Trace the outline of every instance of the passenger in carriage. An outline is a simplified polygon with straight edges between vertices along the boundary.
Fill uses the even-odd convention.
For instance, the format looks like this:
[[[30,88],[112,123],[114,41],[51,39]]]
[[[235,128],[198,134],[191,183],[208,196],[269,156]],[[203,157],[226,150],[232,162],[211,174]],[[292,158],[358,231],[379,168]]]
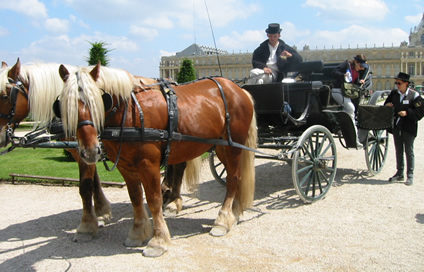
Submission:
[[[345,112],[348,113],[352,120],[355,128],[356,134],[358,135],[356,127],[355,116],[356,108],[351,98],[344,96],[341,87],[343,83],[348,82],[362,86],[366,85],[370,85],[370,80],[369,76],[370,68],[367,62],[366,57],[362,54],[358,54],[350,61],[347,60],[335,67],[332,73],[333,76],[336,80],[332,89],[332,98],[340,105],[342,105]],[[358,139],[357,144],[358,147],[363,146]]]
[[[250,72],[250,77],[247,84],[261,84],[282,81],[290,70],[294,70],[297,65],[302,62],[302,58],[296,50],[289,46],[282,40],[280,39],[281,35],[280,36],[281,29],[279,23],[271,23],[265,31],[267,34],[268,39],[261,43],[257,49],[256,48],[253,54],[252,61],[253,68]]]

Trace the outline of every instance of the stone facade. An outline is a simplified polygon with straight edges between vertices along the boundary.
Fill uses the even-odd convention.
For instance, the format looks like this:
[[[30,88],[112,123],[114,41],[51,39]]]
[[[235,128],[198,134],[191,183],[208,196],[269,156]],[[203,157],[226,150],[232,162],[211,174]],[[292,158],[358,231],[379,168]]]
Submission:
[[[373,74],[373,90],[388,90],[393,88],[394,77],[400,72],[404,72],[410,74],[412,84],[418,87],[424,85],[424,13],[420,24],[410,31],[409,42],[403,42],[399,45],[384,45],[380,47],[373,45],[368,45],[364,48],[352,48],[310,49],[308,45],[305,45],[302,50],[298,50],[305,61],[321,60],[325,63],[339,63],[352,58],[357,54],[364,54],[367,58]],[[186,58],[192,60],[198,77],[203,77],[221,75],[234,81],[242,83],[248,78],[249,72],[252,68],[251,60],[252,56],[252,52],[241,53],[231,53],[221,50],[217,50],[212,48],[194,44],[173,56],[162,57],[160,65],[160,77],[165,78],[176,78],[179,70],[180,63]]]

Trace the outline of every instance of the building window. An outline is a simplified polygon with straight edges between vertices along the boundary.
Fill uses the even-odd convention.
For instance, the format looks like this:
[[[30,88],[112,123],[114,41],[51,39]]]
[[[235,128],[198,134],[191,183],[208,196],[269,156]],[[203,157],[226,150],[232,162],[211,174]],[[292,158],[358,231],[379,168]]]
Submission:
[[[388,64],[386,66],[386,77],[390,77],[392,75],[391,66],[392,65]]]
[[[422,34],[421,37],[421,45],[424,45],[424,34]]]
[[[382,65],[380,64],[378,64],[376,68],[377,68],[376,71],[377,76],[379,77],[383,75],[382,70]]]
[[[413,63],[409,63],[411,64],[408,64],[408,74],[412,76],[415,75],[415,65]]]
[[[409,52],[409,57],[412,57],[410,58],[414,57],[414,52],[412,51]]]

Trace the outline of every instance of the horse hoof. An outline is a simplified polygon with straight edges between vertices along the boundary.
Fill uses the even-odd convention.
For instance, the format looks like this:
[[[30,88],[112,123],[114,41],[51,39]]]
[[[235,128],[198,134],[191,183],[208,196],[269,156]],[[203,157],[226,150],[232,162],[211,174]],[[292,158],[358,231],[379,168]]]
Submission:
[[[159,257],[163,255],[163,254],[167,251],[161,248],[147,247],[143,251],[143,256],[148,257]]]
[[[77,233],[74,235],[73,242],[83,243],[92,241],[94,237],[92,234],[88,233]]]
[[[182,209],[182,208],[178,206],[175,202],[171,202],[165,206],[164,209],[163,214],[167,217],[174,217],[178,215],[179,211],[183,210]]]
[[[127,238],[124,243],[125,246],[128,247],[139,247],[143,245],[143,241],[135,240]]]
[[[226,227],[218,225],[214,225],[216,226],[213,226],[210,232],[210,235],[217,237],[226,235],[228,233],[228,229]]]
[[[176,217],[178,213],[178,210],[175,205],[167,205],[164,210],[163,213],[166,217]]]
[[[106,224],[105,220],[102,218],[98,218],[98,226],[99,228],[103,228]]]

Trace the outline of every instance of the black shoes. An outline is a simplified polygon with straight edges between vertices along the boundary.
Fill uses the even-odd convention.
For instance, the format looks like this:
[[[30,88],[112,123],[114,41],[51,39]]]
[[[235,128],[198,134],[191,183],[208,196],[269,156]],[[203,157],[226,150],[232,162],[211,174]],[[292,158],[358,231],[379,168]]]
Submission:
[[[402,175],[396,174],[392,177],[388,179],[390,180],[388,180],[389,182],[398,181],[402,181],[404,180],[404,176]]]
[[[411,178],[407,178],[407,182],[406,180],[405,185],[409,186],[413,185],[413,179]]]

